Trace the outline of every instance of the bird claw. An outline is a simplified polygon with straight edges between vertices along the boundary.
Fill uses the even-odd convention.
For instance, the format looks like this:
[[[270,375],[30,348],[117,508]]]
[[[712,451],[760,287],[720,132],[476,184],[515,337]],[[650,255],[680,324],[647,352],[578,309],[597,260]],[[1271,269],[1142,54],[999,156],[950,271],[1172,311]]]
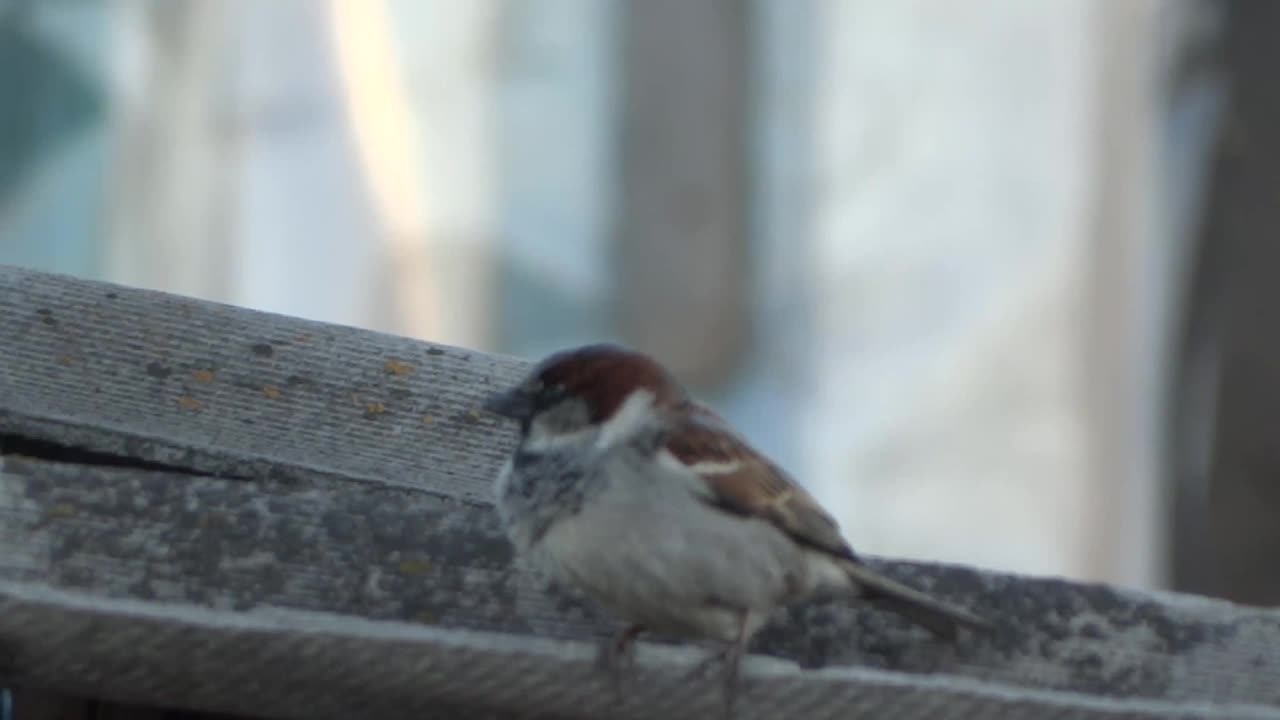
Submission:
[[[625,671],[634,667],[636,653],[634,643],[635,638],[644,630],[638,626],[631,626],[626,629],[616,636],[605,640],[601,645],[597,657],[597,667],[609,673],[611,685],[616,698],[620,702],[622,698],[623,675]]]
[[[624,671],[634,666],[634,652],[626,651],[619,653],[613,649],[614,643],[611,639],[604,644],[598,657],[597,666],[609,674],[610,685],[617,699],[621,700]]]
[[[718,666],[723,664],[726,659],[729,652],[729,646],[712,652],[706,657],[691,668],[685,676],[687,680],[698,680],[705,679],[712,670]]]
[[[705,679],[713,669],[720,669],[724,695],[724,718],[728,719],[733,716],[733,711],[740,684],[740,660],[743,652],[738,644],[734,643],[713,652],[693,667],[685,676],[688,680]]]

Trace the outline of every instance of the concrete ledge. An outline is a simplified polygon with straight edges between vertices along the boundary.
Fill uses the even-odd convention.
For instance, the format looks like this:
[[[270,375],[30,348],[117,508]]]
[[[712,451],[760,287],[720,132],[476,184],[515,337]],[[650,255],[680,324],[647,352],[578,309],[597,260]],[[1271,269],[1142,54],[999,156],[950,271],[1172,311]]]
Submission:
[[[489,481],[513,440],[511,431],[475,411],[478,398],[524,369],[521,361],[155,293],[0,267],[0,391],[0,679],[23,686],[152,704],[289,717],[518,716],[531,712],[560,717],[705,717],[718,700],[714,683],[686,682],[679,669],[695,651],[645,644],[641,672],[620,706],[591,667],[591,641],[614,628],[578,599],[543,585],[514,564],[488,503]],[[998,633],[944,646],[885,613],[819,602],[783,610],[760,636],[752,664],[741,717],[879,717],[926,713],[934,717],[1280,717],[1280,612],[1185,596],[1144,594],[1101,586],[987,573],[961,567],[885,562],[886,572],[1002,622]]]

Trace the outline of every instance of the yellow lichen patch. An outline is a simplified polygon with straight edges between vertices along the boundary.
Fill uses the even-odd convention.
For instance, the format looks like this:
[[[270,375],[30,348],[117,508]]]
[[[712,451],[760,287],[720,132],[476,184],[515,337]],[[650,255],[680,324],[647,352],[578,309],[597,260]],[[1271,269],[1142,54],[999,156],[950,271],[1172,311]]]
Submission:
[[[369,417],[377,416],[386,413],[386,408],[384,404],[380,402],[369,402],[365,404],[365,415]]]
[[[195,382],[205,384],[212,383],[215,378],[214,372],[204,369],[192,371],[191,377]]]
[[[196,411],[202,408],[202,403],[198,400],[192,397],[183,395],[177,398],[176,401],[179,406],[185,409]]]
[[[226,525],[225,518],[220,514],[212,513],[203,514],[196,520],[196,525],[199,529],[203,529],[223,527]]]
[[[277,387],[270,385],[264,385],[261,392],[268,398],[273,400],[278,399],[281,395],[281,391]]]
[[[407,575],[423,575],[430,571],[432,566],[430,562],[425,560],[405,560],[400,562],[397,566],[398,571],[402,574]]]
[[[403,376],[411,374],[414,370],[413,366],[395,359],[389,359],[384,363],[384,368],[388,373],[399,376]]]
[[[421,417],[421,422],[424,426],[428,426],[433,424],[435,420],[433,416],[429,415],[425,415]]]
[[[75,515],[76,511],[73,506],[66,504],[59,504],[49,507],[45,514],[46,518],[54,519],[59,518],[68,518]]]

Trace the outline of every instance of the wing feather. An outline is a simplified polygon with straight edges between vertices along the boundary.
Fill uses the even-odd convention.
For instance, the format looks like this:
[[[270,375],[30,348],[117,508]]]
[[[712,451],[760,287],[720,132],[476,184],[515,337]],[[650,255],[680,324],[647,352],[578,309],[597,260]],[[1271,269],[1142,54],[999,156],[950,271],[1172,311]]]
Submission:
[[[696,472],[704,481],[708,491],[705,497],[710,503],[735,514],[758,517],[771,523],[799,542],[839,557],[856,560],[856,556],[841,535],[837,522],[801,487],[784,471],[753,448],[714,413],[700,406],[694,412],[688,413],[667,437],[665,449]]]
[[[803,545],[838,558],[841,567],[860,588],[868,600],[911,619],[942,638],[954,638],[958,627],[980,630],[990,629],[991,623],[968,612],[951,607],[919,591],[897,582],[862,563],[841,535],[837,522],[784,471],[753,448],[724,421],[708,409],[698,406],[680,419],[665,440],[665,450],[696,473],[703,482],[694,491],[707,502],[728,512],[764,519]]]

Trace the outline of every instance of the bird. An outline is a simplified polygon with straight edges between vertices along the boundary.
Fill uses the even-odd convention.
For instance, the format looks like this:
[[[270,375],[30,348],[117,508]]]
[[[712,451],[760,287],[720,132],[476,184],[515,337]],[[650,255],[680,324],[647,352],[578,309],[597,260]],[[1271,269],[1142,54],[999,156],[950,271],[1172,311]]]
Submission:
[[[519,441],[494,480],[495,506],[505,533],[519,555],[557,582],[574,587],[627,624],[601,651],[601,663],[616,676],[636,637],[647,631],[722,643],[706,663],[723,663],[724,712],[730,717],[737,693],[740,662],[750,641],[775,608],[823,593],[863,599],[902,615],[944,639],[955,640],[958,628],[982,631],[992,627],[989,621],[941,602],[876,571],[855,554],[832,515],[778,465],[756,449],[712,408],[694,398],[663,365],[646,353],[603,342],[561,350],[538,362],[520,381],[485,398],[483,408],[519,424]]]

